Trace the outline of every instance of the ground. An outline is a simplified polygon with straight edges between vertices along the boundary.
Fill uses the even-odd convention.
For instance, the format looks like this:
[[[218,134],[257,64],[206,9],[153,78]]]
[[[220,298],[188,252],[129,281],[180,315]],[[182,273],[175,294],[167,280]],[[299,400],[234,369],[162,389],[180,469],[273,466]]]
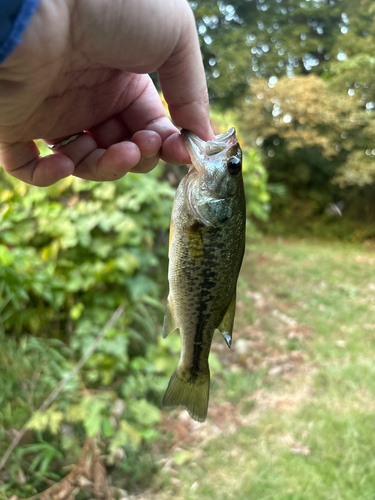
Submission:
[[[203,500],[207,499],[266,500],[375,500],[375,246],[370,242],[362,244],[279,239],[261,239],[249,242],[239,283],[233,348],[229,351],[220,335],[215,336],[211,362],[211,396],[208,420],[202,424],[194,422],[185,411],[176,410],[165,414],[163,423],[166,434],[172,437],[172,444],[161,453],[159,461],[160,470],[149,490],[138,496],[137,500]]]

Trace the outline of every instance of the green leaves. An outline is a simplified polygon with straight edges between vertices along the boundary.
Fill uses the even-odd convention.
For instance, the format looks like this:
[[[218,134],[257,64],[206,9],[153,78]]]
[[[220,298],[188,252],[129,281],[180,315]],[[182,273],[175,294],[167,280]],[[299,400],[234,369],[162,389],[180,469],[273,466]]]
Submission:
[[[77,179],[65,179],[56,185],[44,190],[23,184],[1,173],[0,198],[3,202],[0,220],[0,282],[6,283],[1,292],[0,303],[8,302],[1,316],[5,330],[18,334],[38,331],[39,335],[66,335],[72,329],[72,321],[78,324],[96,313],[98,293],[112,299],[105,309],[106,316],[123,300],[129,299],[128,317],[132,318],[132,302],[137,302],[145,294],[157,297],[158,289],[151,277],[152,269],[158,262],[154,252],[154,244],[160,230],[167,231],[174,191],[167,183],[160,182],[155,172],[143,177],[131,175],[116,182],[99,184]],[[60,318],[57,323],[52,320],[50,307]],[[13,314],[12,307],[16,307],[17,317]]]
[[[60,411],[56,410],[55,405],[44,412],[37,411],[33,413],[33,414],[27,425],[27,428],[30,429],[43,432],[48,428],[52,434],[56,435],[60,430],[60,425],[65,415]]]
[[[51,463],[54,459],[60,459],[64,457],[61,452],[53,446],[46,442],[43,442],[25,446],[19,453],[20,457],[26,454],[36,454],[31,463],[29,467],[30,470],[33,471],[37,470],[40,474],[45,474],[48,470]]]
[[[154,406],[149,404],[145,399],[142,399],[137,401],[133,401],[129,403],[129,411],[133,420],[146,426],[150,426],[161,421],[161,414],[159,410]]]
[[[5,245],[0,245],[0,265],[5,267],[10,265],[12,264],[14,260],[14,256]]]
[[[98,399],[90,398],[91,399],[84,398],[84,400],[82,403],[86,411],[86,417],[83,421],[83,424],[88,435],[92,437],[96,435],[101,427],[102,421],[101,416],[102,412],[106,409],[106,403]]]
[[[130,446],[131,448],[136,449],[140,446],[142,439],[140,432],[132,425],[123,420],[119,424],[119,430],[111,441],[110,447],[110,451],[114,452],[117,448],[131,445]]]
[[[104,447],[110,452],[124,446],[139,449],[142,443],[155,439],[154,425],[160,421],[160,410],[153,405],[159,404],[163,387],[153,382],[155,375],[146,373],[144,360],[160,329],[164,307],[160,299],[167,285],[167,234],[174,192],[168,183],[159,180],[159,173],[153,172],[145,176],[129,175],[117,182],[95,183],[70,177],[46,189],[35,188],[22,183],[0,172],[0,448],[5,450],[9,443],[5,430],[20,429],[27,421],[31,438],[38,441],[27,447],[20,447],[21,455],[12,455],[8,465],[18,471],[20,458],[31,476],[29,481],[35,488],[39,480],[31,472],[46,472],[54,461],[62,457],[61,452],[77,453],[85,435],[102,437]],[[125,313],[108,333],[79,375],[70,381],[52,407],[43,412],[35,411],[91,344],[94,338],[119,304],[125,304]],[[113,404],[119,399],[116,389],[133,402],[119,415],[112,415]]]

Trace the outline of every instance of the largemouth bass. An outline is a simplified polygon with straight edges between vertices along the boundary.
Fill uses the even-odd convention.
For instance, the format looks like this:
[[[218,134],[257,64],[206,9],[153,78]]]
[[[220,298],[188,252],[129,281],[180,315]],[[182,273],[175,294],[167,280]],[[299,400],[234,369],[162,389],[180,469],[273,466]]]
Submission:
[[[163,400],[163,407],[183,406],[192,418],[201,422],[206,419],[208,406],[210,379],[208,359],[214,331],[220,330],[229,348],[231,344],[236,302],[236,287],[245,247],[246,208],[242,172],[242,153],[236,138],[235,131],[232,127],[228,132],[218,135],[215,140],[205,142],[190,132],[182,132],[192,163],[188,173],[179,184],[174,201],[171,222],[168,277],[170,288],[164,320],[163,339],[178,329],[181,337],[181,356],[177,367],[172,375]]]

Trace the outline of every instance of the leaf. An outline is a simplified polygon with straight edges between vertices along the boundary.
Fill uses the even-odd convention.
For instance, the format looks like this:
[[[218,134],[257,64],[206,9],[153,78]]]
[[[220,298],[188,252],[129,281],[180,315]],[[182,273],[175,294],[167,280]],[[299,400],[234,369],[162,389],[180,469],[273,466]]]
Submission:
[[[136,422],[143,425],[151,425],[157,423],[161,421],[161,413],[159,409],[152,405],[148,403],[144,398],[140,400],[130,402],[129,407],[129,411]]]
[[[113,200],[115,195],[116,187],[114,183],[108,182],[104,182],[106,183],[101,183],[96,186],[94,190],[94,196],[99,199],[106,200]]]
[[[43,454],[41,453],[39,453],[34,459],[31,463],[29,467],[32,471],[36,469],[38,465],[42,460],[43,458]]]
[[[115,431],[110,419],[109,418],[102,420],[102,430],[105,437],[109,437],[113,436]]]
[[[84,309],[84,304],[80,302],[79,301],[70,311],[70,316],[74,321],[78,320],[81,316]]]
[[[95,436],[99,430],[101,426],[101,422],[100,415],[96,413],[93,413],[89,415],[87,419],[85,419],[83,423],[86,430],[87,434],[91,437]]]
[[[117,448],[127,445],[131,445],[135,449],[137,449],[141,443],[142,437],[138,430],[134,427],[122,419],[119,424],[119,429],[114,437],[111,441],[110,445],[110,449],[113,453]]]
[[[32,416],[30,420],[27,425],[27,428],[40,431],[44,431],[47,427],[49,422],[48,421],[48,415],[45,413],[41,413],[43,412],[36,411]]]
[[[44,457],[44,458],[41,462],[39,469],[39,473],[44,475],[46,473],[53,458],[51,455],[48,455]]]
[[[84,397],[83,405],[88,409],[88,415],[83,422],[83,424],[89,436],[92,437],[96,435],[100,428],[102,423],[102,411],[107,408],[107,403],[98,399],[90,397]]]
[[[1,191],[0,192],[0,202],[4,202],[12,198],[12,197],[14,193],[10,190],[5,189]]]
[[[58,433],[60,429],[60,425],[64,417],[64,415],[61,411],[51,410],[48,412],[49,422],[49,427],[51,431],[51,433],[55,435],[58,434]]]
[[[4,266],[8,266],[13,263],[14,260],[14,256],[11,251],[7,248],[7,246],[0,244],[0,264],[2,264]]]
[[[88,413],[87,409],[80,404],[75,404],[77,405],[70,405],[67,410],[67,417],[69,421],[69,422],[73,423],[82,422],[86,417]]]

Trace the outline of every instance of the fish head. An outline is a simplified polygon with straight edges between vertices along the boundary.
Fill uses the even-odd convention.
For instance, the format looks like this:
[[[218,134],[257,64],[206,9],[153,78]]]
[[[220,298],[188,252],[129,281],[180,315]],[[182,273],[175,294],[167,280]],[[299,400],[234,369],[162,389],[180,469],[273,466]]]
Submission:
[[[235,129],[231,127],[227,132],[217,135],[214,140],[205,142],[192,133],[184,130],[182,132],[185,143],[191,158],[192,164],[185,182],[184,189],[186,202],[192,214],[207,226],[218,226],[224,224],[231,216],[239,197],[243,197],[242,160],[242,152],[236,138]]]

